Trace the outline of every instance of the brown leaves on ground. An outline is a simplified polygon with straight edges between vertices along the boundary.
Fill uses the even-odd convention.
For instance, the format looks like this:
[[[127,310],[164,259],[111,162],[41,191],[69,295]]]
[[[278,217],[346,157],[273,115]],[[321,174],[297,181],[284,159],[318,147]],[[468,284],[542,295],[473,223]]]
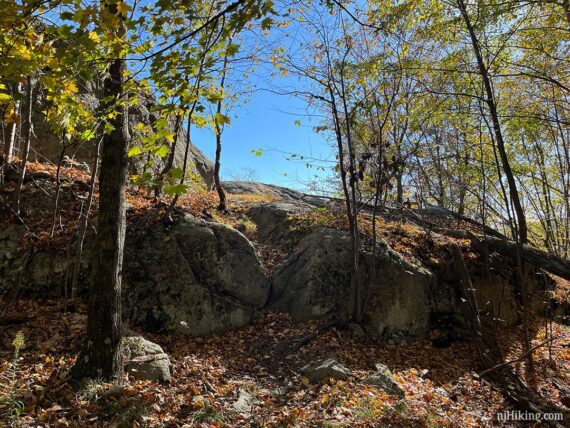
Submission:
[[[286,315],[267,313],[249,327],[206,339],[144,334],[150,339],[160,344],[171,356],[173,364],[173,384],[165,386],[129,379],[124,387],[119,389],[94,381],[77,390],[70,385],[67,373],[77,355],[85,326],[85,305],[74,300],[65,314],[62,300],[33,301],[25,299],[12,308],[11,315],[26,313],[32,318],[23,324],[5,327],[0,338],[0,374],[7,375],[11,356],[11,342],[18,331],[22,331],[26,340],[12,385],[3,381],[0,391],[4,393],[13,385],[25,407],[20,419],[23,425],[100,427],[105,426],[163,426],[234,427],[241,426],[280,427],[291,426],[308,427],[431,426],[468,427],[493,426],[493,416],[509,407],[491,385],[477,376],[478,366],[475,347],[468,341],[458,342],[445,349],[434,349],[427,339],[412,340],[400,345],[366,344],[354,339],[348,331],[328,330],[300,349],[296,346],[301,339],[318,328],[317,322],[294,324]],[[570,328],[554,324],[552,347],[541,347],[535,351],[536,374],[533,386],[539,394],[559,406],[564,399],[564,385],[569,385],[570,363],[568,344]],[[321,384],[311,384],[298,373],[299,367],[324,357],[335,357],[354,374],[346,381],[331,381]],[[390,368],[406,393],[406,400],[400,400],[361,382],[372,371],[374,363],[384,363]],[[514,328],[501,333],[500,342],[508,358],[520,355],[522,347],[522,330]],[[232,408],[241,391],[248,391],[256,400],[249,413],[237,413]],[[544,320],[536,317],[533,321],[534,345],[541,343],[545,338]],[[527,374],[525,363],[523,359],[514,366],[525,379]],[[6,404],[0,401],[0,410],[5,410]]]

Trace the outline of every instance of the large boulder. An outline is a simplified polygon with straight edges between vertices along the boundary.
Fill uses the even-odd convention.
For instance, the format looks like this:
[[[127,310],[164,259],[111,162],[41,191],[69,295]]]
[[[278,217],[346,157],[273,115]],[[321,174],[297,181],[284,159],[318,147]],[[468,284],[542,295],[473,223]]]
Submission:
[[[292,254],[275,274],[272,284],[270,303],[275,309],[288,311],[296,322],[331,317],[346,319],[353,313],[355,296],[350,273],[349,237],[344,232],[332,229],[321,228],[314,231],[300,241],[297,251]],[[372,338],[379,339],[397,332],[403,332],[407,334],[420,334],[426,331],[429,325],[429,289],[432,278],[429,271],[406,261],[382,241],[375,257],[368,253],[363,254],[361,272],[366,278],[368,294],[363,327]]]
[[[205,222],[186,215],[170,228],[158,223],[141,236],[130,238],[125,248],[125,294],[127,314],[133,323],[154,330],[167,329],[194,336],[202,336],[221,332],[248,324],[265,303],[269,293],[269,285],[252,244],[239,232],[222,224]]]
[[[297,251],[290,255],[285,262],[276,272],[273,279],[270,300],[270,304],[274,309],[289,312],[295,321],[304,321],[325,318],[329,316],[337,316],[346,317],[352,313],[354,298],[350,283],[349,240],[345,233],[331,229],[321,228],[308,235],[299,242]]]
[[[251,181],[223,181],[222,186],[227,193],[232,194],[237,194],[254,195],[289,201],[294,200],[300,200],[305,196],[302,192],[274,185],[259,183]]]
[[[170,330],[194,336],[202,336],[221,332],[246,325],[255,317],[266,302],[269,292],[269,285],[253,245],[238,231],[222,224],[205,222],[186,215],[172,226],[158,223],[152,225],[148,231],[136,235],[134,231],[126,237],[123,268],[123,292],[125,316],[135,325],[139,325],[155,331]],[[0,294],[7,292],[48,297],[63,296],[65,284],[70,284],[73,271],[75,240],[66,248],[47,247],[30,250],[17,248],[25,228],[14,225],[0,231],[0,244],[8,250],[0,252]],[[79,275],[80,294],[85,295],[89,281],[91,244],[95,241],[92,236],[87,242]]]
[[[414,264],[408,261],[395,251],[384,241],[379,241],[377,252],[374,257],[369,253],[363,254],[363,265],[360,272],[367,278],[368,297],[365,307],[363,326],[370,338],[377,340],[399,333],[410,335],[419,335],[424,333],[429,329],[430,313],[430,296],[431,286],[434,280],[431,272],[419,264]]]

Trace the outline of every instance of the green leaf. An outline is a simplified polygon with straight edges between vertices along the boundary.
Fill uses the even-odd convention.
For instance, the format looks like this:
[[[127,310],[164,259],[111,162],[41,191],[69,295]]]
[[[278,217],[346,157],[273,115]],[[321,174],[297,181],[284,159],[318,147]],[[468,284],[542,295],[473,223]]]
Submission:
[[[231,119],[227,116],[220,113],[216,113],[215,116],[214,121],[215,119],[215,123],[220,124],[218,125],[230,124]]]
[[[92,140],[95,136],[95,131],[91,129],[90,129],[83,131],[80,135],[80,140],[87,141],[88,141]]]
[[[132,146],[128,151],[128,155],[129,157],[133,157],[141,154],[142,152],[141,148],[138,146]]]
[[[184,195],[188,189],[189,186],[184,184],[179,184],[175,185],[165,186],[164,189],[165,194],[171,197]]]
[[[181,168],[174,168],[170,171],[170,175],[173,180],[180,180],[183,176],[183,172]]]
[[[170,151],[170,147],[166,145],[161,145],[156,151],[156,155],[162,158],[166,156]]]

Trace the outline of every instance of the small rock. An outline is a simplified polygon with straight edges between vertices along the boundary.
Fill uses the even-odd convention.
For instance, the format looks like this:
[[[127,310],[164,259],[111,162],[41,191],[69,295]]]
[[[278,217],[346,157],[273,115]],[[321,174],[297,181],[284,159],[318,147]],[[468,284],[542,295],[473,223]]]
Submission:
[[[312,365],[308,365],[302,368],[300,372],[312,382],[317,382],[329,379],[330,378],[341,380],[345,379],[352,374],[350,371],[333,358],[329,358]]]
[[[239,413],[250,413],[252,408],[258,401],[251,393],[244,389],[240,389],[239,392],[238,398],[236,402],[232,404],[231,409]]]
[[[125,390],[126,389],[122,386],[116,385],[118,386],[113,386],[107,389],[102,393],[101,398],[104,399],[115,399],[115,400],[122,396]]]
[[[389,394],[397,395],[398,397],[403,398],[405,397],[405,393],[399,385],[393,378],[393,376],[388,367],[382,364],[375,364],[376,371],[365,379],[364,379],[363,383],[374,386],[383,390]]]
[[[170,383],[171,379],[171,363],[168,356],[159,345],[149,341],[141,336],[128,336],[123,339],[124,352],[128,360],[125,366],[125,370],[131,375],[137,379],[142,380],[148,380],[161,383]]]

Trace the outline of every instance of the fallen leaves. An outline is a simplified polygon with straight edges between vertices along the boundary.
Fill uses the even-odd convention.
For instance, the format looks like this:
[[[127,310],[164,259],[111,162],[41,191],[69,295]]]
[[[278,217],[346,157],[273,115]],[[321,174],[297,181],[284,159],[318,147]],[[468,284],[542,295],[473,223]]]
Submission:
[[[188,426],[211,427],[257,426],[269,427],[282,426],[422,426],[475,427],[492,424],[493,414],[508,408],[501,395],[476,375],[478,365],[475,349],[470,342],[456,342],[450,348],[434,349],[426,338],[405,345],[365,344],[352,338],[348,332],[330,329],[299,350],[295,350],[296,339],[317,330],[318,322],[295,324],[286,315],[267,313],[250,326],[222,335],[203,339],[164,335],[144,334],[162,346],[171,356],[174,367],[173,383],[169,386],[131,380],[117,391],[111,385],[97,382],[78,391],[69,384],[68,373],[78,351],[85,325],[85,304],[73,301],[76,312],[64,313],[62,301],[21,300],[11,311],[33,315],[33,319],[23,324],[9,326],[2,332],[0,352],[0,374],[5,373],[10,355],[10,343],[16,331],[22,330],[27,344],[23,350],[17,381],[26,412],[20,417],[23,423],[39,423],[50,426],[101,426],[121,422],[131,426]],[[554,324],[554,333],[562,338],[553,343],[554,366],[549,363],[548,349],[540,348],[535,356],[540,375],[536,389],[559,405],[563,387],[569,383],[570,360],[565,359],[570,328]],[[348,379],[317,384],[310,384],[297,372],[304,364],[335,355],[354,375]],[[401,400],[360,381],[371,373],[376,362],[386,363],[406,393],[406,400]],[[507,355],[519,353],[522,348],[522,332],[516,328],[502,332],[500,340]],[[231,409],[241,391],[246,391],[256,398],[250,412],[242,414]],[[536,342],[543,336],[543,320],[533,319]],[[521,374],[525,374],[525,365],[520,365]]]

